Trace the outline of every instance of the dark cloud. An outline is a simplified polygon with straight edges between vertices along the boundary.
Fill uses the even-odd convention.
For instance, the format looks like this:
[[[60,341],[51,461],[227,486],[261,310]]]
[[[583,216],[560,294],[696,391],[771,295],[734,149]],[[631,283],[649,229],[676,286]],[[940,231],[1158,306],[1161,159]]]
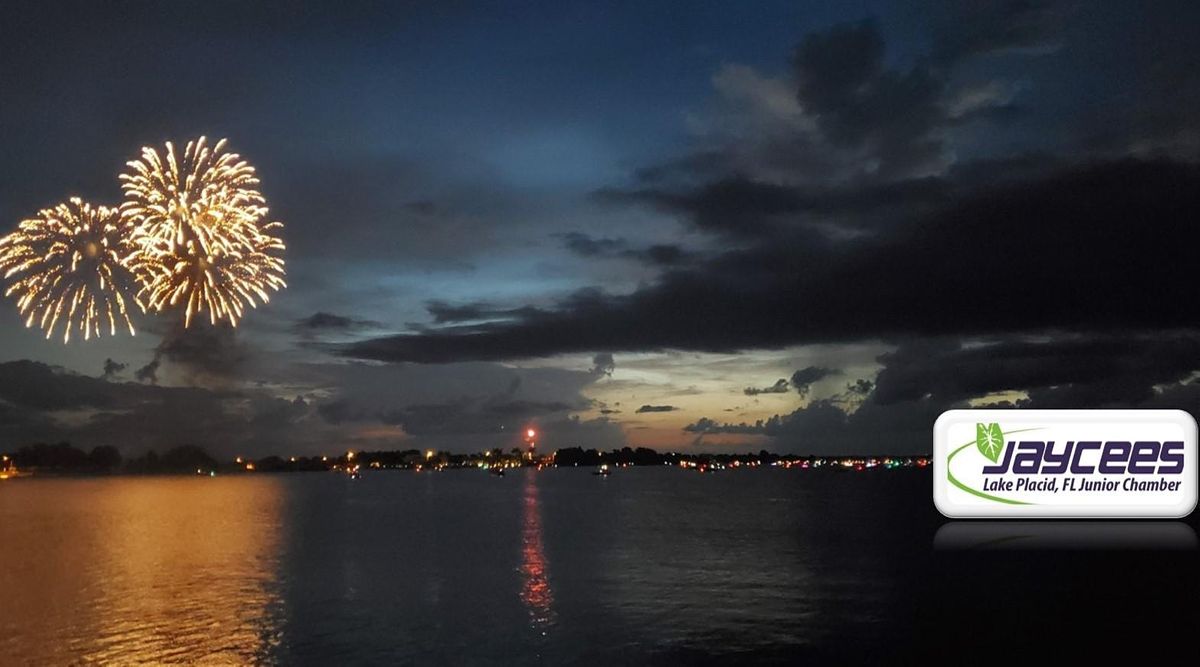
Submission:
[[[772,385],[765,387],[746,387],[743,391],[744,395],[753,396],[763,394],[784,394],[790,391],[789,381],[784,378],[780,378]]]
[[[1018,86],[1003,77],[982,78],[979,71],[964,75],[981,57],[999,52],[1035,51],[1058,25],[1052,12],[1025,2],[989,5],[949,3],[930,13],[931,51],[906,62],[889,54],[881,25],[873,19],[844,23],[805,36],[793,52],[791,76],[777,79],[746,66],[726,64],[712,77],[719,104],[700,124],[708,129],[694,152],[634,172],[640,184],[670,193],[670,185],[708,183],[714,201],[729,201],[733,194],[744,195],[746,201],[730,210],[702,208],[728,230],[751,230],[774,214],[788,213],[825,198],[814,192],[788,192],[752,185],[763,183],[833,187],[850,185],[857,190],[942,173],[957,161],[954,142],[963,131],[1016,123],[1027,110],[1017,98]],[[871,196],[864,191],[850,199],[866,202]],[[690,202],[665,200],[666,205],[682,206]]]
[[[648,265],[669,266],[680,264],[692,258],[692,254],[674,244],[655,244],[643,247],[632,247],[627,240],[620,238],[594,238],[581,232],[572,232],[560,235],[566,248],[578,256],[588,258],[619,258],[637,261]]]
[[[686,221],[702,231],[738,237],[760,238],[775,232],[780,224],[779,216],[793,215],[802,210],[806,203],[802,195],[793,189],[781,187],[775,184],[761,183],[742,177],[732,177],[703,185],[698,188],[684,192],[656,190],[601,190],[596,195],[599,200],[617,203],[627,201],[648,203],[664,211],[684,214]]]
[[[119,402],[112,389],[113,384],[101,379],[79,375],[35,361],[22,360],[1,363],[3,381],[0,385],[0,400],[17,407],[40,411],[68,410],[86,408],[106,409],[116,406]],[[123,392],[132,396],[137,396],[138,389],[131,388]]]
[[[721,423],[703,416],[695,422],[682,427],[685,432],[701,434],[727,434],[750,435],[768,435],[766,422],[762,419],[752,424],[743,422],[738,424],[728,423]],[[778,420],[778,416],[771,419]]]
[[[1063,132],[1076,141],[1076,150],[1108,155],[1166,156],[1190,160],[1200,159],[1200,117],[1192,111],[1200,105],[1200,80],[1190,74],[1200,68],[1200,51],[1191,39],[1200,9],[1195,3],[1167,1],[1118,7],[1128,11],[1117,20],[1138,26],[1136,30],[1091,25],[1089,31],[1079,30],[1077,42],[1061,54],[1075,67],[1095,68],[1106,73],[1107,86],[1096,94],[1080,95],[1074,100],[1070,114],[1060,115],[1060,123],[1055,129]],[[1091,13],[1089,5],[1084,5],[1079,14]]]
[[[807,395],[812,384],[827,377],[840,374],[839,370],[813,366],[809,366],[794,372],[791,378],[791,385],[803,398]]]
[[[158,370],[161,364],[160,356],[156,355],[149,362],[135,371],[135,379],[140,382],[154,384],[158,384]]]
[[[224,323],[213,325],[204,320],[199,320],[186,327],[182,321],[176,321],[164,332],[153,357],[147,364],[136,371],[135,376],[137,380],[156,384],[160,379],[158,374],[164,362],[181,379],[193,384],[205,386],[243,380],[251,365],[254,355],[250,345],[237,338],[237,329]]]
[[[942,142],[934,133],[946,119],[940,102],[945,83],[924,65],[918,64],[906,71],[888,68],[885,64],[885,43],[874,20],[859,23],[839,25],[826,32],[808,35],[797,49],[794,62],[801,107],[814,116],[826,136],[836,145],[866,151],[878,161],[874,171],[881,175],[918,173],[938,164],[942,156]]]
[[[1190,249],[1200,244],[1200,229],[1192,223],[1200,213],[1200,169],[1190,163],[1125,161],[1067,168],[1044,178],[982,189],[943,210],[892,232],[834,241],[799,232],[782,231],[744,249],[730,250],[696,267],[668,272],[657,282],[624,297],[583,290],[550,309],[530,308],[514,319],[462,329],[449,328],[359,342],[340,349],[347,356],[390,361],[441,362],[470,359],[506,359],[595,350],[644,350],[679,349],[721,352],[809,343],[920,335],[1057,330],[1117,331],[1200,325],[1196,311],[1175,306],[1200,298],[1200,285],[1192,277]]]
[[[929,452],[931,424],[942,411],[972,405],[1037,409],[1122,407],[1200,410],[1200,385],[1195,378],[1200,368],[1200,334],[1192,332],[1127,335],[1076,335],[1060,339],[1011,337],[986,341],[940,339],[911,341],[878,358],[883,367],[875,380],[857,379],[840,394],[813,402],[792,412],[749,423],[726,423],[703,417],[683,429],[698,436],[728,434],[770,437],[773,449],[817,453],[876,452],[899,453]],[[990,395],[1011,396],[986,400]]]
[[[519,318],[536,311],[532,308],[505,309],[485,302],[476,302],[464,304],[451,304],[441,301],[433,300],[426,303],[426,309],[432,317],[435,324],[441,324],[493,320],[506,320]]]
[[[779,238],[797,230],[816,232],[816,238],[829,237],[836,239],[865,234],[894,234],[907,225],[914,225],[982,192],[1050,177],[1071,167],[1060,158],[1040,152],[956,164],[941,175],[879,182],[856,182],[848,184],[785,184],[755,180],[743,175],[728,176],[696,186],[678,187],[637,187],[630,189],[602,189],[593,194],[596,201],[617,205],[644,205],[680,218],[690,227],[742,245]]]
[[[1192,371],[1200,369],[1200,335],[1167,332],[1129,336],[1096,334],[1061,336],[1050,339],[1012,337],[966,345],[954,340],[913,341],[879,358],[884,367],[877,377],[878,385],[872,399],[883,406],[928,397],[947,405],[997,392],[1027,391],[1037,407],[1099,407],[1105,405],[1135,405],[1154,396],[1156,385],[1178,381]]]
[[[924,394],[913,399],[881,401],[878,397],[886,397],[889,368],[884,367],[878,389],[854,409],[831,401],[816,401],[793,412],[768,419],[756,433],[770,437],[775,449],[824,453],[865,451],[894,453],[930,451],[930,426],[943,410],[970,405],[961,393]],[[1059,378],[1038,381],[1050,384],[1029,391],[1029,398],[989,402],[995,407],[1048,408],[1081,408],[1104,407],[1182,409],[1195,413],[1200,409],[1200,391],[1194,381],[1163,379],[1190,377],[1200,366],[1200,361],[1186,354],[1179,358],[1173,370],[1170,363],[1146,361],[1154,344],[1152,337],[1129,339],[1116,354],[1117,361],[1110,364],[1101,344],[1092,349],[1093,359],[1108,371],[1081,376],[1077,366],[1079,349],[1059,363],[1050,352],[1056,345],[1048,342],[1040,355],[1044,369],[1034,371],[1038,376]],[[973,369],[979,397],[985,390],[1008,384],[1009,371],[1002,360]],[[930,364],[939,366],[942,374],[950,378],[963,372],[955,364],[965,359],[950,355]],[[1011,350],[997,350],[1000,360],[1009,351],[1029,357],[1028,342],[1017,342]],[[961,348],[962,356],[979,360],[969,348]],[[1161,367],[1139,375],[1138,367]],[[916,351],[901,349],[902,357]],[[989,382],[985,377],[995,375]]]
[[[1055,46],[1054,41],[1069,13],[1068,3],[1039,0],[1004,0],[997,2],[956,2],[952,0],[932,6],[938,10],[929,12],[936,36],[933,58],[943,65],[953,64],[971,56],[1022,49],[1041,49]]]
[[[633,252],[633,257],[647,263],[662,266],[672,266],[681,264],[692,259],[693,255],[677,245],[667,244],[655,244]]]
[[[319,311],[307,317],[297,320],[292,327],[302,333],[309,333],[327,331],[347,332],[379,326],[377,322],[364,319],[360,319]]]
[[[103,367],[102,379],[107,380],[111,380],[127,368],[129,364],[117,362],[110,358],[106,358]]]
[[[582,257],[591,257],[612,255],[627,249],[627,243],[624,239],[602,238],[595,238],[581,232],[568,232],[560,235],[564,246],[573,253]]]
[[[593,365],[591,371],[592,375],[611,377],[616,367],[615,361],[611,353],[597,353],[592,360]]]
[[[650,413],[671,412],[679,410],[678,407],[670,405],[652,405],[646,404],[638,408],[635,412],[639,414],[646,413]]]
[[[870,398],[875,387],[875,381],[859,378],[847,384],[843,391],[823,400],[824,402],[835,405],[848,412],[856,409]]]
[[[342,364],[319,364],[297,368],[297,382],[319,388],[307,395],[281,394],[271,387],[223,386],[167,386],[111,381],[71,373],[34,361],[14,361],[0,365],[0,449],[14,448],[31,442],[67,440],[86,447],[112,443],[128,454],[186,444],[202,446],[219,456],[330,452],[347,446],[414,447],[460,451],[521,444],[524,428],[535,424],[542,434],[538,444],[554,448],[578,443],[607,449],[625,444],[621,427],[605,418],[581,419],[571,413],[588,410],[594,404],[579,391],[596,380],[589,372],[547,368],[514,369],[490,363],[440,367]]]
[[[263,450],[269,447],[313,448],[326,433],[319,422],[313,423],[307,405],[257,392],[214,390],[192,387],[165,387],[127,382],[116,382],[75,374],[34,361],[0,362],[0,416],[10,412],[23,415],[20,419],[0,419],[3,449],[41,441],[68,440],[85,448],[108,443],[131,455],[152,448],[162,449],[185,444],[198,444],[221,456],[243,450]],[[73,415],[68,419],[58,418],[63,412]]]
[[[680,175],[691,177],[717,177],[728,169],[728,157],[723,151],[715,150],[706,150],[697,152],[656,165],[636,169],[634,175],[637,181],[652,185],[668,183],[679,180]]]
[[[682,216],[685,222],[698,230],[742,242],[774,237],[796,228],[847,232],[889,225],[893,226],[922,213],[932,213],[963,193],[968,180],[928,177],[874,185],[836,186],[783,186],[779,184],[756,181],[743,176],[732,176],[684,191],[648,188],[629,190],[601,190],[594,195],[601,202],[645,204],[665,212]],[[988,170],[987,176],[995,182],[994,170]]]
[[[840,371],[814,366],[808,366],[793,373],[791,381],[794,386],[809,385],[829,376],[838,374]]]
[[[236,329],[229,326],[199,324],[189,327],[178,326],[170,331],[159,348],[164,358],[174,363],[188,366],[207,373],[222,374],[228,369],[240,365],[249,355],[239,344],[236,337]]]
[[[600,378],[589,370],[541,367],[517,368],[499,364],[475,363],[441,365],[336,363],[304,365],[299,380],[322,388],[311,401],[322,423],[341,433],[367,432],[390,447],[411,447],[474,451],[486,447],[521,446],[525,428],[535,425],[541,433],[538,444],[552,449],[579,442],[608,447],[624,445],[622,428],[606,419],[574,419],[574,413],[591,410],[597,404],[582,393]]]
[[[933,401],[923,400],[899,405],[883,406],[867,401],[852,412],[832,401],[819,400],[785,415],[778,415],[765,421],[758,433],[771,437],[771,448],[787,451],[822,454],[867,453],[904,454],[929,453],[931,449],[931,425],[946,407]]]
[[[849,188],[851,202],[869,202],[869,189],[897,181],[944,173],[960,162],[960,144],[976,143],[978,135],[998,127],[1015,128],[1043,110],[1021,96],[1027,83],[1011,73],[1026,62],[997,70],[987,58],[1000,54],[1031,58],[1059,48],[1069,12],[1058,3],[1018,0],[1014,2],[937,3],[921,12],[932,41],[928,51],[904,59],[888,53],[883,27],[875,18],[840,24],[804,36],[793,53],[790,77],[773,77],[746,66],[726,64],[712,77],[719,110],[702,115],[700,144],[692,152],[636,171],[634,177],[669,208],[689,205],[687,201],[670,202],[671,185],[706,183],[713,189],[727,184],[747,201],[733,210],[705,209],[728,230],[750,229],[771,215],[806,207],[818,193],[794,192],[795,202],[776,189],[747,187],[743,182]],[[1153,16],[1154,25],[1176,23],[1167,9]],[[730,200],[729,192],[713,192],[716,201]],[[1137,72],[1136,80],[1148,79],[1153,72]],[[1126,137],[1135,123],[1121,124]],[[1171,62],[1187,61],[1173,53]]]

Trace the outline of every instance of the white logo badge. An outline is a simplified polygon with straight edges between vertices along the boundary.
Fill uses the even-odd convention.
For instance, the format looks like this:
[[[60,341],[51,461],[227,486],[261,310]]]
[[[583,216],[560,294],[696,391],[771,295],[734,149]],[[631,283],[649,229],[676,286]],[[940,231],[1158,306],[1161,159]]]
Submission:
[[[951,410],[942,414],[934,424],[933,493],[936,509],[949,518],[1006,517],[1180,518],[1189,515],[1197,504],[1197,424],[1190,414],[1176,410]]]

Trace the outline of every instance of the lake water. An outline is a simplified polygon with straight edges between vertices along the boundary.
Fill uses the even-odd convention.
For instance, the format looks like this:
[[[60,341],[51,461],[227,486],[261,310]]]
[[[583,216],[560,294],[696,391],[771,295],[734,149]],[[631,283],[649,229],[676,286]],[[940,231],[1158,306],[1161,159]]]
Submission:
[[[418,664],[666,664],[894,662],[919,656],[973,662],[1024,652],[1032,643],[1056,643],[1073,658],[1190,646],[1199,617],[1200,583],[1194,523],[992,525],[982,523],[948,524],[931,508],[929,471],[846,473],[762,469],[703,474],[675,469],[632,469],[602,479],[583,469],[519,470],[499,478],[475,471],[369,473],[356,482],[334,474],[11,480],[0,485],[0,664],[147,663]]]

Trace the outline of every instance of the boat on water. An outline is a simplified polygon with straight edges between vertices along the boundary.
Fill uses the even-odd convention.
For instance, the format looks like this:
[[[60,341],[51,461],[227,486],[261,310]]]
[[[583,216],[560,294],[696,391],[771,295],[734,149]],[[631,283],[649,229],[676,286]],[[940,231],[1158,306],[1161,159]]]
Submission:
[[[601,476],[607,476],[611,474],[611,470],[609,464],[602,464],[591,474]]]
[[[0,481],[22,477],[27,477],[33,474],[29,472],[19,470],[11,458],[6,455],[0,460]]]
[[[505,476],[505,471],[503,467],[494,467],[489,469],[489,474],[496,476]]]

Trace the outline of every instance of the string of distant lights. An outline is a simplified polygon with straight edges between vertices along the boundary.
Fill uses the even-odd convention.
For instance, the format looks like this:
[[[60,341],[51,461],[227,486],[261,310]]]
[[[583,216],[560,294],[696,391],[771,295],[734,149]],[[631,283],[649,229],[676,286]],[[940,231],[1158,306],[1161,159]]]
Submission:
[[[269,302],[270,292],[286,288],[282,238],[276,236],[283,223],[270,221],[254,168],[235,154],[224,151],[225,139],[210,148],[202,137],[187,143],[181,155],[169,141],[162,152],[147,146],[120,179],[126,200],[117,208],[90,205],[77,198],[39,212],[36,217],[22,221],[17,230],[0,239],[0,271],[10,283],[4,295],[14,297],[27,327],[38,326],[50,339],[61,322],[65,344],[75,330],[86,340],[126,328],[135,335],[128,304],[133,301],[143,313],[180,308],[187,328],[195,316],[206,313],[211,324],[226,320],[235,327],[250,307]]]

